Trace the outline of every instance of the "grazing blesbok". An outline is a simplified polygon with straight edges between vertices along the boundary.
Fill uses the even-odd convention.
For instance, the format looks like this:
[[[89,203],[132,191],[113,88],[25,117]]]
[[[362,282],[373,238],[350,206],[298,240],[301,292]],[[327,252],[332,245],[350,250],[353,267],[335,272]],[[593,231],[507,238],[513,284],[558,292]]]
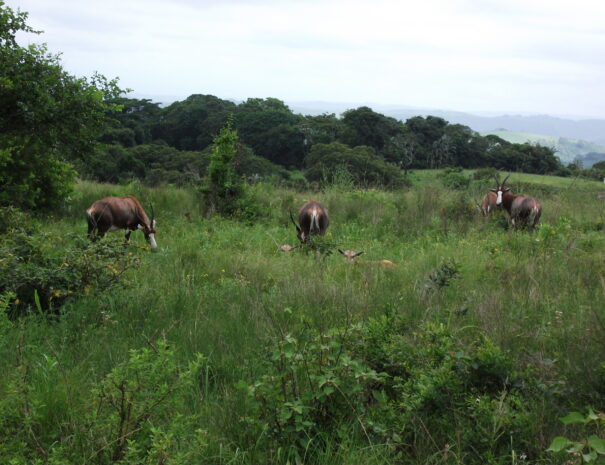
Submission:
[[[481,212],[483,216],[488,217],[497,207],[496,202],[497,196],[494,192],[490,191],[483,197],[481,204],[477,204],[477,209]]]
[[[387,268],[395,268],[396,266],[392,261],[384,259],[382,260],[365,260],[359,261],[355,259],[365,252],[357,252],[350,250],[344,250],[338,249],[339,253],[341,253],[349,262],[357,264],[359,263],[368,264],[378,265]]]
[[[309,236],[314,234],[323,236],[325,233],[329,225],[329,219],[327,211],[320,203],[314,200],[311,200],[307,202],[300,208],[298,216],[298,225],[293,217],[292,213],[290,213],[290,217],[296,228],[297,236],[301,243],[307,243]]]
[[[88,235],[92,241],[104,236],[107,232],[111,232],[121,229],[127,230],[125,237],[128,241],[132,231],[139,229],[143,231],[146,239],[152,248],[156,248],[155,233],[156,233],[153,206],[151,206],[152,217],[151,222],[137,199],[131,195],[127,197],[107,197],[93,203],[90,208],[86,211],[88,223]]]
[[[522,228],[526,227],[532,229],[536,227],[539,221],[542,211],[541,205],[537,199],[520,194],[516,195],[512,193],[510,188],[505,187],[505,183],[510,176],[510,173],[501,183],[496,176],[497,188],[489,190],[497,195],[496,206],[501,206],[509,213],[513,227],[518,228]]]

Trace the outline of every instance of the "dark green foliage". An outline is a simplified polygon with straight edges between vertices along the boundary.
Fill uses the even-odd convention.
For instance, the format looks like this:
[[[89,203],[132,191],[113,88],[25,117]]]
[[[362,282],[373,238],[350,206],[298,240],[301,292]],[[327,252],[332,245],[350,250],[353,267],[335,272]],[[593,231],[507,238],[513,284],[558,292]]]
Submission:
[[[239,202],[242,198],[244,194],[244,189],[243,184],[235,169],[234,159],[237,151],[238,139],[237,131],[232,129],[230,121],[214,140],[208,168],[207,184],[202,187],[202,191],[206,205],[207,212],[211,214],[215,212],[226,215],[232,215],[238,210]]]
[[[203,95],[195,94],[180,102],[175,102],[160,112],[161,120],[157,120],[151,131],[153,140],[159,139],[164,140],[167,144],[180,150],[202,150],[211,144],[214,138],[219,132],[235,109],[235,104],[211,95]]]
[[[469,186],[470,182],[470,178],[463,173],[461,168],[446,168],[442,175],[442,179],[444,186],[450,189],[459,190],[465,189]]]
[[[425,283],[425,288],[431,290],[439,290],[450,285],[453,280],[459,278],[459,266],[456,262],[445,260],[440,267],[431,272]]]
[[[71,297],[103,292],[122,283],[122,276],[128,269],[138,266],[139,260],[137,250],[133,247],[127,247],[107,241],[102,241],[92,244],[83,236],[68,242],[66,238],[54,237],[41,231],[40,225],[23,213],[11,207],[0,208],[0,296],[9,294],[13,296],[9,306],[10,314],[17,315],[23,313],[30,309],[46,312],[57,311]],[[63,246],[57,248],[57,242]]]
[[[382,377],[361,360],[354,358],[350,350],[356,331],[354,327],[343,331],[331,330],[323,334],[308,334],[306,340],[299,340],[289,334],[272,345],[266,357],[267,363],[265,374],[250,384],[241,381],[240,387],[246,391],[252,402],[252,413],[248,421],[259,430],[266,431],[269,441],[284,448],[286,457],[299,461],[305,456],[312,457],[326,446],[326,441],[330,436],[347,433],[347,425],[364,428],[365,417],[371,407],[371,391],[379,389]]]
[[[201,369],[208,365],[205,358],[197,353],[189,364],[179,364],[173,347],[163,340],[149,342],[150,347],[130,350],[127,360],[118,363],[93,388],[85,392],[71,391],[62,378],[62,361],[51,355],[41,354],[33,348],[17,347],[16,368],[5,382],[8,388],[6,394],[0,398],[0,437],[12,439],[10,446],[0,448],[1,463],[30,464],[52,463],[137,464],[166,463],[168,456],[175,463],[199,463],[209,446],[207,432],[200,429],[195,416],[174,414],[185,407],[187,400],[186,392],[196,386]],[[67,409],[77,395],[83,406],[74,417]],[[45,423],[45,416],[52,408],[57,409],[59,424]],[[61,386],[61,396],[47,397],[49,387]],[[14,331],[23,330],[15,326]]]
[[[301,168],[304,156],[304,136],[299,124],[303,118],[293,114],[283,102],[275,98],[259,99],[251,98],[237,107],[234,124],[243,143],[252,148],[255,154],[268,159],[273,163],[283,166]]]
[[[306,170],[304,175],[311,181],[332,183],[337,173],[345,170],[350,175],[353,186],[366,187],[378,186],[388,188],[394,188],[401,187],[406,184],[401,171],[398,167],[386,162],[370,147],[360,146],[352,148],[337,142],[329,144],[315,144],[305,159]]]
[[[34,32],[26,23],[27,14],[13,10],[0,0],[0,183],[3,187],[0,196],[0,204],[11,204],[29,208],[46,208],[56,206],[72,190],[75,173],[67,162],[86,159],[88,155],[94,152],[95,141],[104,125],[106,113],[114,108],[103,99],[115,97],[121,92],[114,81],[107,81],[103,76],[97,75],[90,79],[73,77],[63,70],[58,56],[49,54],[45,45],[20,46],[14,38],[19,31]]]
[[[528,388],[529,373],[517,373],[514,368],[514,361],[489,340],[480,337],[468,346],[444,326],[430,324],[413,331],[406,330],[395,316],[370,321],[363,331],[358,350],[371,361],[372,368],[385,372],[383,402],[377,406],[370,424],[372,431],[381,436],[405,457],[412,460],[427,456],[427,452],[437,445],[449,445],[442,452],[446,458],[449,451],[464,464],[509,463],[510,459],[505,455],[511,448],[529,453],[534,451],[531,441],[531,424],[526,405],[531,400],[531,392]]]

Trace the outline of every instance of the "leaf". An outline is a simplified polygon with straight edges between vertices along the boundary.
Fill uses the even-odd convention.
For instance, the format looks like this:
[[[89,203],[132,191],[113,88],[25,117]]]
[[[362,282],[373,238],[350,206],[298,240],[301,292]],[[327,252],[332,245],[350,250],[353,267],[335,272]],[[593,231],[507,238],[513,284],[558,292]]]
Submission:
[[[586,421],[584,417],[581,413],[577,412],[572,412],[567,415],[567,416],[560,418],[560,421],[566,424],[582,423]]]
[[[593,435],[588,438],[588,446],[595,450],[598,454],[605,455],[605,439],[602,439],[596,436],[597,435]]]
[[[572,443],[571,441],[564,437],[558,436],[560,437],[555,437],[551,443],[551,444],[547,450],[547,451],[554,452],[559,452],[565,448]]]
[[[40,300],[39,295],[37,289],[34,289],[34,299],[36,307],[39,313],[42,314],[42,309]]]

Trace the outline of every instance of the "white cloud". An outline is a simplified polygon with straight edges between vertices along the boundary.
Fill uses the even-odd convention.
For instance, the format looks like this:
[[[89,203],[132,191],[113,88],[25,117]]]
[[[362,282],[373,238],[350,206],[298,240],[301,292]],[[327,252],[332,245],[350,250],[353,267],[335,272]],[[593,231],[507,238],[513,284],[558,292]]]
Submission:
[[[605,2],[542,0],[426,0],[422,2],[339,0],[303,0],[293,1],[259,0],[200,1],[128,0],[21,0],[18,6],[9,0],[9,5],[30,12],[30,24],[46,32],[35,40],[47,42],[51,50],[63,53],[65,68],[77,75],[89,75],[96,70],[110,77],[119,76],[121,84],[142,94],[187,96],[192,93],[210,93],[223,98],[274,97],[290,100],[317,100],[386,103],[465,110],[522,111],[605,116],[604,66],[605,46]]]

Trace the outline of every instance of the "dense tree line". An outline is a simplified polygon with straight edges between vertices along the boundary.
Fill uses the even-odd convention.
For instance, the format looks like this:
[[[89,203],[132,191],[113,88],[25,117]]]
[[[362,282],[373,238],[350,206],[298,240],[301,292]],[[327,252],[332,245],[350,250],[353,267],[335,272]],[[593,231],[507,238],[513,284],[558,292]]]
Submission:
[[[154,184],[161,181],[185,184],[204,175],[207,164],[208,148],[231,114],[244,151],[240,161],[240,175],[288,178],[288,170],[296,169],[303,170],[310,181],[330,178],[336,168],[349,170],[352,178],[361,185],[399,185],[402,170],[452,167],[477,168],[490,166],[502,170],[545,174],[566,172],[551,148],[530,144],[513,144],[493,135],[483,136],[463,125],[451,124],[441,118],[432,116],[411,118],[403,122],[376,112],[365,106],[346,111],[340,118],[333,114],[306,116],[293,113],[284,102],[274,98],[261,99],[252,98],[238,104],[209,95],[192,95],[183,101],[175,102],[164,108],[152,101],[121,98],[111,102],[123,108],[100,140],[104,143],[96,163],[83,168],[88,176],[103,181],[114,181],[135,177]]]

